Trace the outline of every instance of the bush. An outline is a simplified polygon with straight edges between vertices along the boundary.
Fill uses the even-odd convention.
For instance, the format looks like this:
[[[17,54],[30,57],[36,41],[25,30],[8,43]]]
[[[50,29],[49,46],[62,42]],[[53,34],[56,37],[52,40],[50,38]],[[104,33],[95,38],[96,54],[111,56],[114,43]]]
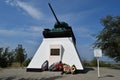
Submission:
[[[93,60],[89,61],[84,60],[83,63],[85,67],[96,67],[97,66],[97,62],[96,58],[93,58]],[[99,64],[100,67],[111,67],[111,64],[104,62],[105,61],[100,61]]]
[[[1,58],[0,61],[0,67],[3,68],[7,67],[7,63],[8,64],[6,59],[5,58]]]
[[[100,61],[100,67],[111,67],[111,64],[109,63],[103,62],[105,61]]]
[[[31,60],[29,57],[28,59],[23,62],[23,66],[26,67],[27,67]]]
[[[11,66],[12,67],[17,68],[21,67],[20,63],[18,62],[13,62]]]

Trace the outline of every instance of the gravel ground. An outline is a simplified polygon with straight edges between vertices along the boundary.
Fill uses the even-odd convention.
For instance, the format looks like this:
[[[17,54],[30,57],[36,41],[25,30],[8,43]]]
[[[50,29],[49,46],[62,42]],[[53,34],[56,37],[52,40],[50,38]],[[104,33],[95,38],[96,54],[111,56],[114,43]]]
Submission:
[[[101,77],[99,79],[97,76],[97,69],[95,68],[88,68],[86,72],[87,73],[80,73],[72,75],[73,74],[65,74],[61,75],[61,72],[51,72],[47,71],[43,72],[26,72],[26,69],[0,69],[0,80],[120,80],[120,70],[116,69],[104,68],[100,68],[100,73]]]

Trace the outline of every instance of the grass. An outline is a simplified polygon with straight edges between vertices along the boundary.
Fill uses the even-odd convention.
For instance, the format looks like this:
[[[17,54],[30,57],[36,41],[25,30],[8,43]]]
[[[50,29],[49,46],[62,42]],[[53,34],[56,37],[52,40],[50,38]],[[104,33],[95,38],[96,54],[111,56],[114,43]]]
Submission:
[[[100,61],[99,64],[100,67],[106,67],[116,69],[120,69],[120,64],[118,64],[108,63],[104,61]],[[84,66],[87,67],[96,67],[97,65],[96,59],[95,58],[91,61],[85,61],[87,60],[83,61]]]
[[[21,67],[20,64],[21,63],[15,62],[13,63],[12,63],[11,67],[14,68],[20,68]]]
[[[26,67],[27,66],[22,65],[21,67],[21,64],[17,62],[13,62],[12,65],[7,67],[3,68],[0,67],[0,71],[2,71],[4,69],[11,69],[12,68],[17,69],[22,68],[22,69]]]

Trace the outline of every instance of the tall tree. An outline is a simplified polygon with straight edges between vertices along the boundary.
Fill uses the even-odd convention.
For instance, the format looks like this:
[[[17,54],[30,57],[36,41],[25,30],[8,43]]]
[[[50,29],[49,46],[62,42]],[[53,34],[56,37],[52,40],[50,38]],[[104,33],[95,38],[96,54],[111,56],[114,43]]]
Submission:
[[[7,67],[9,63],[9,57],[8,59],[9,51],[9,47],[7,47],[7,49],[6,47],[4,52],[2,48],[0,50],[0,66],[3,67]]]
[[[115,60],[116,61],[120,61],[120,16],[106,16],[106,17],[101,19],[102,24],[104,27],[102,31],[96,36],[97,40],[95,43],[95,47],[98,47],[102,49],[104,54],[109,57]]]
[[[0,48],[0,58],[1,60],[3,49],[3,48]]]
[[[15,50],[15,54],[16,54],[15,60],[21,64],[22,67],[22,64],[25,60],[27,58],[27,54],[24,53],[26,53],[24,48],[23,48],[21,44],[18,44],[18,46]]]
[[[8,67],[9,66],[11,66],[14,61],[14,54],[11,50],[7,56]]]
[[[2,58],[3,48],[0,48],[0,67],[2,67]]]

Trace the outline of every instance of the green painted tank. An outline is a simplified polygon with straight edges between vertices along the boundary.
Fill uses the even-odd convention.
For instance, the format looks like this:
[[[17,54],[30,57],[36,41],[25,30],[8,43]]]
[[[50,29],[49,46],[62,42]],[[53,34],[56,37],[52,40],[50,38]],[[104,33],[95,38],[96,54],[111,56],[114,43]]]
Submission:
[[[59,22],[59,21],[56,16],[49,2],[49,6],[56,20],[56,22],[53,29],[44,29],[43,34],[44,38],[60,38],[64,37],[62,38],[67,37],[72,37],[72,38],[75,44],[76,42],[76,40],[73,32],[71,27],[65,22]]]

